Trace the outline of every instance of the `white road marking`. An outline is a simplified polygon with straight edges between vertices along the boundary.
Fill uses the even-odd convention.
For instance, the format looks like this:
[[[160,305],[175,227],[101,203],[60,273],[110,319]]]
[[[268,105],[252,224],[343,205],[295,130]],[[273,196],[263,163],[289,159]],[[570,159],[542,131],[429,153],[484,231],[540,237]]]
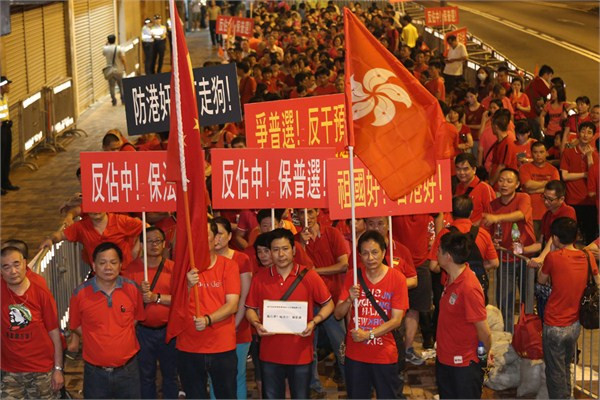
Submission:
[[[559,41],[545,34],[541,34],[534,30],[529,28],[525,28],[521,27],[517,24],[499,18],[488,13],[484,12],[468,7],[459,4],[458,7],[466,11],[494,21],[524,33],[534,36],[539,39],[544,40],[555,45],[578,54],[600,64],[600,55],[594,52],[582,48],[573,44],[563,41]]]

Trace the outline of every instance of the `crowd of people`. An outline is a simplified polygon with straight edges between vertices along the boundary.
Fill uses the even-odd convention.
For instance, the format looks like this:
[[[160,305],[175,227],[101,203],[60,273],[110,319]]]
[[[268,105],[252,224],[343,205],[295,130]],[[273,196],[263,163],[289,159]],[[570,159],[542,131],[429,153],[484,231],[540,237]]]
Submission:
[[[84,260],[90,264],[94,273],[73,292],[69,307],[69,344],[61,342],[54,300],[42,277],[27,268],[27,252],[17,240],[3,243],[1,257],[2,309],[2,396],[48,398],[63,386],[63,351],[73,357],[83,347],[85,398],[158,398],[177,398],[180,389],[189,398],[247,398],[246,360],[250,354],[261,398],[307,398],[324,396],[317,360],[332,352],[335,360],[334,380],[354,398],[402,398],[405,364],[422,365],[426,361],[413,346],[420,330],[423,349],[436,349],[436,377],[440,398],[481,398],[483,376],[482,355],[492,365],[491,336],[486,317],[491,272],[518,254],[531,258],[527,266],[538,269],[537,283],[553,285],[545,310],[543,335],[547,385],[551,399],[570,396],[570,361],[579,332],[578,307],[587,280],[588,264],[598,285],[598,139],[600,108],[583,95],[568,103],[565,83],[545,64],[530,83],[501,66],[494,70],[481,66],[473,83],[464,78],[463,64],[469,54],[453,35],[448,37],[449,53],[427,47],[409,15],[402,15],[391,6],[355,3],[351,10],[441,104],[455,142],[452,160],[452,213],[398,216],[369,218],[356,220],[357,248],[353,248],[350,221],[331,221],[327,209],[208,210],[212,215],[207,228],[211,264],[206,271],[190,270],[187,274],[190,321],[175,339],[165,342],[171,302],[176,216],[168,213],[147,213],[147,226],[135,215],[108,213],[82,213],[79,193],[64,203],[65,226],[50,235],[41,248],[65,240],[82,243]],[[236,62],[241,104],[344,93],[344,39],[341,9],[331,0],[326,7],[271,2],[253,5],[254,38],[220,38],[213,30],[217,15],[231,12],[213,2],[203,11],[194,4],[194,10],[208,16],[213,44],[226,46],[221,62]],[[306,329],[293,335],[270,332],[265,326],[264,303],[281,300],[307,302]],[[207,157],[206,179],[210,193],[210,148],[240,148],[246,146],[244,122],[202,128]],[[142,135],[134,144],[117,129],[109,130],[100,144],[103,151],[165,151],[169,132]],[[509,303],[507,326],[513,325],[515,287],[496,295],[498,304]],[[154,35],[152,21],[146,19],[147,41]],[[204,16],[194,20],[194,30],[206,27]],[[146,71],[154,72],[155,57],[146,59]],[[353,251],[357,256],[357,282],[354,286]],[[161,367],[162,389],[156,386],[157,367]],[[147,255],[148,277],[144,277],[142,253]],[[147,235],[145,249],[140,238],[144,229]]]

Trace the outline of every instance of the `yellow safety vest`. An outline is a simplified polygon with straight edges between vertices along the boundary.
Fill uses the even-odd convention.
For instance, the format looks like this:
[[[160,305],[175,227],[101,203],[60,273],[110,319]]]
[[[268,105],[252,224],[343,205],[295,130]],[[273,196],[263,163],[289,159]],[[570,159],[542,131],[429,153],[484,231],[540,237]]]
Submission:
[[[9,115],[8,94],[4,94],[6,95],[0,96],[0,122],[6,121],[10,120]]]

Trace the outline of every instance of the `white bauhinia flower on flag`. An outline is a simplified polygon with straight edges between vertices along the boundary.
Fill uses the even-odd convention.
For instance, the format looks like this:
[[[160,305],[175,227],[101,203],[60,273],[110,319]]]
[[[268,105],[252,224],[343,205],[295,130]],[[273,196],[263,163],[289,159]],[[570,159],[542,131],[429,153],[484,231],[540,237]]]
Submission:
[[[374,120],[370,125],[377,126],[383,126],[393,120],[396,114],[396,106],[394,102],[404,103],[407,108],[411,108],[412,102],[407,92],[401,86],[388,82],[391,77],[398,79],[395,74],[387,69],[379,68],[373,68],[367,72],[362,80],[363,84],[355,80],[355,75],[350,76],[352,96],[352,104],[353,120],[359,119],[374,111]]]

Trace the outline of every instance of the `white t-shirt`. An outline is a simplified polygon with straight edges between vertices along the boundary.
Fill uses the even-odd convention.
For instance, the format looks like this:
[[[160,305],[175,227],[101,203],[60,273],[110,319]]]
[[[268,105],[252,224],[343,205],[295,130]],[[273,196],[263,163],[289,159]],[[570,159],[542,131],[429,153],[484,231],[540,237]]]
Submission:
[[[456,61],[454,62],[446,63],[443,73],[447,75],[458,76],[463,76],[463,65],[464,61]],[[466,48],[462,43],[458,43],[457,48],[450,48],[448,52],[447,59],[453,59],[469,57]]]
[[[112,60],[114,55],[114,64],[116,68],[120,71],[124,71],[124,66],[121,60],[121,56],[125,56],[122,50],[118,45],[112,44],[110,45],[105,45],[103,49],[103,54],[106,59],[106,66],[110,66],[113,64]],[[116,47],[118,53],[114,54]]]

